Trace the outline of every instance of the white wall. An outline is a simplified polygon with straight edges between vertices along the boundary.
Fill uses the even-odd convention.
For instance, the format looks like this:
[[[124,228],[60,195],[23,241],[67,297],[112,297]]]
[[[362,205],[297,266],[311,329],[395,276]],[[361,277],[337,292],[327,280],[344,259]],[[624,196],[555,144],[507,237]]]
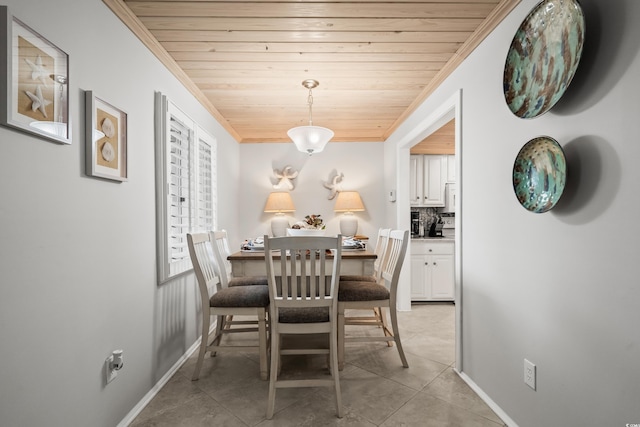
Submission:
[[[239,146],[210,116],[100,0],[60,0],[45,2],[38,0],[4,0],[12,13],[70,55],[70,95],[74,137],[71,146],[59,145],[5,128],[0,128],[0,283],[0,425],[7,426],[112,426],[117,424],[196,340],[197,308],[192,275],[159,287],[156,283],[154,127],[154,91],[162,91],[218,139],[220,175],[227,178],[219,196],[221,205],[235,207],[239,169]],[[87,177],[84,173],[84,90],[93,90],[97,95],[128,113],[129,181],[120,184]],[[111,350],[124,348],[125,365],[114,382],[104,387],[103,364]],[[233,209],[221,209],[220,223],[235,229],[238,223]]]
[[[240,148],[241,165],[240,180],[240,209],[238,213],[240,220],[241,239],[258,237],[270,233],[270,223],[273,214],[263,212],[268,195],[273,190],[272,185],[277,183],[273,170],[280,170],[289,165],[300,173],[294,181],[295,187],[291,194],[296,210],[288,216],[291,224],[310,214],[320,214],[325,220],[327,235],[338,233],[341,213],[334,212],[335,199],[329,200],[330,190],[324,187],[323,183],[329,182],[336,173],[343,173],[344,177],[341,184],[344,190],[355,190],[359,192],[365,206],[366,211],[355,213],[359,223],[358,233],[368,235],[373,242],[379,228],[387,224],[385,210],[388,203],[385,191],[385,179],[383,171],[384,159],[384,143],[346,143],[330,142],[323,152],[309,156],[296,150],[293,143],[276,143],[242,144]]]
[[[640,225],[637,219],[640,146],[637,142],[640,131],[640,85],[639,30],[640,4],[634,0],[580,0],[587,16],[587,45],[576,77],[557,107],[537,119],[521,120],[510,113],[502,96],[502,75],[506,54],[515,31],[538,0],[525,0],[389,140],[396,144],[422,119],[437,109],[453,93],[462,87],[462,204],[463,370],[518,426],[612,426],[638,422],[640,394],[640,323],[638,269]],[[512,165],[518,151],[529,139],[542,134],[552,136],[565,148],[569,173],[566,191],[557,207],[547,214],[532,214],[521,207],[514,196],[511,179]],[[538,388],[534,392],[523,383],[523,358],[529,359],[538,366]]]

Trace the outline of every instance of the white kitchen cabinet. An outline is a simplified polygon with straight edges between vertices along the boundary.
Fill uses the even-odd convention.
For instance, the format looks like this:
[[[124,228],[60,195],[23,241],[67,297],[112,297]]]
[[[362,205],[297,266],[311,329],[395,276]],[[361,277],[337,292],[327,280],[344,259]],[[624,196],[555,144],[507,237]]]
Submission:
[[[422,202],[423,182],[423,155],[410,155],[410,205],[415,206],[420,206]]]
[[[414,206],[439,207],[444,207],[445,203],[445,184],[447,177],[447,156],[443,155],[410,155],[410,204]]]
[[[447,175],[446,182],[449,183],[455,183],[456,181],[456,168],[455,155],[447,155]]]
[[[431,242],[427,240],[413,240],[411,243],[411,299],[414,301],[450,301],[454,300],[454,242]]]

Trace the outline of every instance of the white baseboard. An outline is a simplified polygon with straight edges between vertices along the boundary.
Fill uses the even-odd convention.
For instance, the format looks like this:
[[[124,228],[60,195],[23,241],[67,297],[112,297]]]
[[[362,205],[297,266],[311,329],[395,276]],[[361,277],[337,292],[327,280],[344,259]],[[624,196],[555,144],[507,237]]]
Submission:
[[[132,409],[117,425],[117,427],[128,427],[139,414],[146,407],[162,388],[199,347],[201,342],[201,338],[198,338],[191,347],[187,350],[183,356],[179,358],[171,368],[165,374],[152,388]],[[210,333],[215,330],[215,320],[210,328]]]
[[[480,387],[463,372],[459,372],[454,369],[455,372],[459,375],[461,379],[467,383],[478,396],[488,405],[505,424],[509,427],[518,427],[518,425],[507,415],[505,411],[496,404]]]

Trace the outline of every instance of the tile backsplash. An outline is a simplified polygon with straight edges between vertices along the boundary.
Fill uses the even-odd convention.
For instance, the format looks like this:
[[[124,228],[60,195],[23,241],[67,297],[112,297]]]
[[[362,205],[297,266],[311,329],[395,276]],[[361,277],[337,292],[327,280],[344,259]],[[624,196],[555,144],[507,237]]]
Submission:
[[[411,212],[419,212],[419,217],[420,221],[424,226],[425,229],[428,229],[433,222],[437,220],[438,216],[443,217],[448,217],[448,216],[452,217],[455,215],[452,213],[439,213],[437,208],[427,207],[414,207],[416,208],[411,208]]]

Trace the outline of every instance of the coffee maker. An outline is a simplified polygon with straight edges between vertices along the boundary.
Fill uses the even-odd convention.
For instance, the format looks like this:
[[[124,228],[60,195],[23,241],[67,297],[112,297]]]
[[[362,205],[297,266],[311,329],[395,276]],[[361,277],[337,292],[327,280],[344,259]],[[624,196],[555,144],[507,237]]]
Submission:
[[[414,237],[419,237],[420,235],[420,216],[418,211],[411,211],[411,236]]]

